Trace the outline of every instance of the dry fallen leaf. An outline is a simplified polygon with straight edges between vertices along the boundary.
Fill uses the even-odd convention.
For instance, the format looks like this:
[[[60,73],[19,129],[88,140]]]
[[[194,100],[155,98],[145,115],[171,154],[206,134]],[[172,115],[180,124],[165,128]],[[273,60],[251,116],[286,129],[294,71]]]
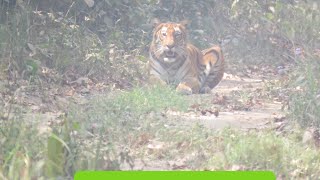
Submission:
[[[153,142],[147,145],[148,150],[149,149],[156,150],[162,149],[164,146],[164,142],[153,141]]]

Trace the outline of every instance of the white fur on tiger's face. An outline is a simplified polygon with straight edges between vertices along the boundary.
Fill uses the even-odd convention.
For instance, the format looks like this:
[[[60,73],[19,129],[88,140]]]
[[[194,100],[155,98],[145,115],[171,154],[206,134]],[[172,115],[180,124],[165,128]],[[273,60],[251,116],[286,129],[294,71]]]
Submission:
[[[149,66],[151,79],[156,79],[168,84],[173,84],[177,86],[176,90],[184,94],[201,93],[207,93],[221,81],[224,73],[224,61],[221,49],[217,46],[214,46],[208,49],[201,51],[191,44],[187,43],[187,34],[185,26],[183,23],[159,23],[155,28],[153,34],[153,39],[150,48],[150,59]]]

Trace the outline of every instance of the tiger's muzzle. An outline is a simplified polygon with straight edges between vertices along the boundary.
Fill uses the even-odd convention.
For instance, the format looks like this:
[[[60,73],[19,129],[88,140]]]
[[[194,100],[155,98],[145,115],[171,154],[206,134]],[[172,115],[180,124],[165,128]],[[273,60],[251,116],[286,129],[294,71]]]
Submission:
[[[164,50],[164,59],[162,59],[166,62],[171,63],[175,61],[177,56],[177,54],[174,47],[171,47],[167,46]]]

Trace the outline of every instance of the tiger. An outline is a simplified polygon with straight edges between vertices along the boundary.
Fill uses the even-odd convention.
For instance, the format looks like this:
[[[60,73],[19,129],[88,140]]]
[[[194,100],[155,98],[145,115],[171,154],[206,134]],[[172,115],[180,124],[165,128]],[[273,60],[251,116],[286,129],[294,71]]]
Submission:
[[[206,93],[210,93],[213,88],[219,84],[223,77],[225,68],[224,57],[221,49],[217,44],[207,49],[201,51],[196,47],[190,43],[187,42],[187,33],[186,26],[188,22],[184,21],[178,23],[170,22],[163,23],[159,21],[157,21],[154,26],[153,35],[149,50],[149,80],[152,83],[159,83],[163,85],[169,84],[174,85],[179,93],[188,95],[193,94]]]

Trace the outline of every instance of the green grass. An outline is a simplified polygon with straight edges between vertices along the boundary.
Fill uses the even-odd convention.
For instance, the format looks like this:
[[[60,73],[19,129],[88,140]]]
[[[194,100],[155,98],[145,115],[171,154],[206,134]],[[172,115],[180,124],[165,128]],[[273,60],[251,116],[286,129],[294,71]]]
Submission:
[[[276,135],[276,132],[270,131],[243,133],[235,131],[225,131],[222,135],[224,140],[216,146],[220,147],[221,153],[214,154],[209,161],[208,166],[209,167],[216,170],[219,169],[231,168],[235,165],[239,165],[243,167],[244,170],[272,170],[278,175],[284,175],[288,178],[300,178],[305,177],[314,178],[319,176],[320,170],[319,172],[320,160],[319,151],[317,148],[304,145],[299,137],[299,133],[291,134],[286,136]]]
[[[9,119],[9,122],[1,122],[0,133],[0,165],[0,178],[16,179],[25,178],[31,177],[37,174],[42,174],[44,162],[44,153],[46,150],[45,141],[42,137],[38,136],[38,132],[36,128],[32,125],[28,125],[21,119]]]
[[[119,169],[121,164],[126,163],[132,164],[132,159],[126,149],[130,147],[134,142],[136,137],[146,132],[151,133],[155,127],[150,124],[157,122],[157,118],[152,119],[147,119],[148,113],[152,111],[160,111],[170,108],[175,108],[181,110],[186,109],[187,105],[182,96],[177,94],[174,90],[166,87],[154,87],[152,88],[137,88],[129,92],[121,92],[112,96],[101,96],[94,98],[85,106],[74,105],[70,110],[68,116],[62,117],[63,121],[63,125],[55,125],[51,127],[53,131],[44,135],[39,135],[37,123],[31,124],[26,122],[23,116],[18,116],[2,123],[0,129],[0,146],[3,147],[0,151],[0,176],[5,177],[9,179],[51,177],[71,177],[76,170],[83,169]],[[155,126],[160,127],[161,123]]]
[[[123,125],[129,123],[128,126],[131,127],[131,126],[138,127],[143,124],[140,119],[147,114],[151,112],[161,111],[169,108],[172,109],[183,110],[187,110],[188,104],[184,99],[184,97],[180,95],[169,87],[145,87],[143,88],[136,88],[131,91],[127,92],[123,92],[115,93],[109,96],[100,96],[94,97],[84,112],[79,112],[77,105],[72,111],[71,109],[69,118],[83,124],[87,126],[92,123],[98,123],[101,127],[106,126],[114,126],[123,129]]]
[[[71,177],[78,170],[118,170],[125,166],[134,167],[134,160],[141,158],[150,164],[160,161],[183,162],[184,168],[198,170],[230,170],[237,166],[247,170],[273,170],[278,176],[283,175],[288,178],[315,178],[320,176],[320,157],[318,148],[313,145],[302,144],[302,130],[295,127],[292,132],[285,135],[279,134],[272,130],[252,131],[248,132],[228,129],[216,131],[209,130],[199,124],[189,125],[180,119],[169,119],[162,113],[167,109],[185,110],[188,106],[184,96],[177,94],[174,90],[167,87],[147,87],[143,88],[137,88],[130,91],[95,97],[88,103],[84,105],[73,105],[66,116],[62,117],[64,124],[52,126],[53,132],[40,136],[36,124],[26,123],[23,118],[18,116],[10,121],[1,122],[0,146],[5,148],[0,149],[0,177],[9,179],[30,178]],[[159,145],[159,149],[150,149],[149,144]],[[164,169],[169,167],[163,165]]]
[[[113,104],[123,111],[132,111],[138,113],[148,112],[153,111],[157,111],[162,109],[171,108],[175,108],[179,110],[186,110],[189,104],[185,100],[183,96],[180,95],[169,87],[165,87],[155,86],[157,87],[137,88],[132,91],[128,92],[122,94],[114,100],[117,103]]]
[[[241,168],[237,170],[270,170],[276,173],[277,176],[283,176],[287,178],[317,178],[320,174],[320,157],[318,147],[307,145],[302,143],[301,130],[295,129],[297,132],[286,135],[278,135],[272,130],[268,130],[245,132],[238,130],[225,129],[213,132],[199,126],[196,127],[184,129],[183,133],[178,133],[183,130],[178,128],[172,129],[168,129],[157,138],[170,146],[162,150],[169,160],[179,160],[184,159],[188,168],[199,170],[231,170],[237,167]]]
[[[304,62],[299,64],[299,65],[290,76],[290,81],[289,86],[293,89],[290,96],[289,105],[290,116],[302,126],[305,127],[313,126],[319,128],[320,126],[320,110],[319,112],[320,106],[320,90],[319,92],[320,87],[320,83],[319,79],[320,79],[319,57],[313,56],[312,55],[307,57],[307,58]]]

